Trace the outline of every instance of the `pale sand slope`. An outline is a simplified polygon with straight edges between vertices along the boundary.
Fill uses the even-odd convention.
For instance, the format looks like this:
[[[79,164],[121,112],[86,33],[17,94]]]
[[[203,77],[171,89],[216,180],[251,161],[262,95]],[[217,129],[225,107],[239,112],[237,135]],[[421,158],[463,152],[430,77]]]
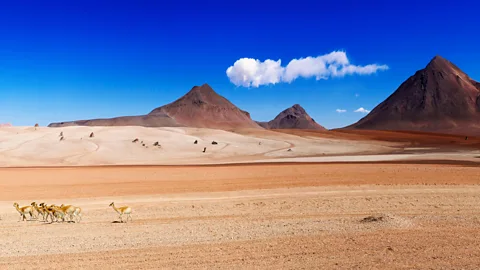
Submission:
[[[307,138],[275,132],[267,131],[246,133],[242,134],[218,130],[194,128],[155,128],[133,127],[76,127],[54,128],[11,127],[0,129],[0,166],[108,165],[135,164],[196,164],[249,161],[277,158],[291,158],[301,156],[343,155],[363,153],[387,153],[393,150],[387,143],[350,141],[325,138]],[[59,132],[63,132],[64,140],[60,141]],[[157,140],[162,147],[152,146]],[[94,132],[94,138],[89,138],[90,132]],[[136,138],[140,139],[138,143],[131,143]],[[216,141],[219,145],[212,145],[211,141]],[[202,152],[204,147],[208,147],[206,153]],[[194,140],[198,140],[198,144],[194,144]],[[146,144],[143,147],[141,141]]]

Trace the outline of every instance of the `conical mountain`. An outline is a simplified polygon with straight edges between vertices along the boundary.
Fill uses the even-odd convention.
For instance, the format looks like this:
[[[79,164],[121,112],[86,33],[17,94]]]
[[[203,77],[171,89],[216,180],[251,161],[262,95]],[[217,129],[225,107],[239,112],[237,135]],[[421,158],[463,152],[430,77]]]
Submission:
[[[201,86],[194,86],[186,95],[171,103],[155,109],[146,115],[134,116],[127,116],[105,119],[82,120],[69,122],[53,123],[48,127],[57,127],[77,125],[86,126],[135,126],[158,127],[172,127],[179,126],[198,127],[218,129],[251,128],[261,128],[258,124],[251,119],[249,113],[239,109],[225,98],[217,94],[207,83]]]
[[[387,130],[407,130],[433,132],[440,132],[456,134],[480,134],[480,84],[472,79],[454,64],[440,56],[435,56],[424,69],[418,71],[399,86],[399,88],[384,101],[377,106],[367,115],[356,123],[345,128]]]
[[[291,107],[286,109],[279,114],[272,120],[268,122],[258,122],[262,127],[270,129],[305,129],[326,130],[324,127],[316,123],[314,119],[310,117],[303,107],[298,104],[296,104]]]
[[[241,110],[225,98],[219,95],[206,83],[201,86],[194,86],[186,95],[171,103],[155,109],[148,114],[152,116],[160,114],[167,114],[178,123],[185,126],[196,127],[224,129],[239,128],[261,128],[258,124],[250,118],[249,113]]]

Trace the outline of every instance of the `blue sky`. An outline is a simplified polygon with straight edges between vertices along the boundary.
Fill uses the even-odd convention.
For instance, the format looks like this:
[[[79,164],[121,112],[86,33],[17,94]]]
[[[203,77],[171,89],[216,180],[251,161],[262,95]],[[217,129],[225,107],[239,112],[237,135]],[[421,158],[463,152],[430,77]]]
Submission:
[[[258,1],[168,1],[87,1],[67,1],[4,1],[0,7],[0,123],[9,122],[15,125],[46,125],[50,122],[144,114],[157,107],[175,100],[196,85],[208,83],[219,93],[244,110],[249,111],[255,120],[270,120],[282,110],[296,103],[301,104],[317,122],[329,128],[345,126],[359,120],[364,114],[352,112],[361,107],[370,110],[387,97],[405,80],[417,70],[423,68],[434,55],[441,55],[455,63],[474,79],[480,80],[480,22],[478,18],[479,4],[474,1],[394,1]],[[321,80],[300,77],[290,83],[284,82],[253,87],[236,86],[228,78],[225,71],[240,58],[281,60],[282,66],[286,66],[292,59],[321,56],[335,51],[345,51],[351,64],[362,66],[370,64],[388,65],[389,69],[366,75],[355,74]],[[346,109],[346,113],[337,113],[335,109]]]

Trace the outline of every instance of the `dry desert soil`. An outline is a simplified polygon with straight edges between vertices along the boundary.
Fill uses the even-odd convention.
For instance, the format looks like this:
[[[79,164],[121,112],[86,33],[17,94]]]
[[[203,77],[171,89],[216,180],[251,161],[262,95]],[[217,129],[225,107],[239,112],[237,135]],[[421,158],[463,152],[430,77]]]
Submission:
[[[478,139],[416,133],[363,132],[238,131],[234,132],[176,128],[168,129],[70,127],[63,130],[66,140],[58,141],[59,129],[4,128],[0,130],[0,245],[0,269],[338,269],[480,269],[480,177]],[[33,201],[59,205],[63,203],[82,207],[83,217],[81,222],[45,222],[38,220],[21,221],[12,204],[28,205]],[[108,204],[112,203],[133,207],[132,221],[121,223],[117,214]],[[149,142],[161,141],[162,149],[150,149],[131,142],[134,136]],[[204,145],[214,149],[207,158],[196,151]],[[210,144],[210,140],[218,140],[219,144],[216,149]],[[91,129],[95,132],[95,138],[88,138]],[[192,145],[196,138],[200,145]]]

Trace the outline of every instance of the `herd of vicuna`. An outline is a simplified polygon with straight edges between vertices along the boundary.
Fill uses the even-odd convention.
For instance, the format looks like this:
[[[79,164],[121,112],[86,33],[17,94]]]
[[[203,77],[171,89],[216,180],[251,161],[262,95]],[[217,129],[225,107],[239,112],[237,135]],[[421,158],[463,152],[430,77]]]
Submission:
[[[53,205],[48,205],[44,203],[37,204],[36,202],[32,202],[30,205],[21,207],[15,202],[13,205],[20,215],[20,219],[23,221],[27,221],[27,215],[30,215],[30,220],[34,219],[38,220],[41,215],[44,222],[48,222],[50,217],[50,223],[57,222],[80,222],[82,218],[82,209],[79,207],[71,205],[65,205],[63,204],[59,206],[52,204]],[[130,206],[125,206],[117,208],[113,201],[110,205],[119,215],[120,220],[123,224],[123,215],[126,215],[127,219],[126,220],[128,223],[128,219],[133,220],[131,217],[132,210]]]

